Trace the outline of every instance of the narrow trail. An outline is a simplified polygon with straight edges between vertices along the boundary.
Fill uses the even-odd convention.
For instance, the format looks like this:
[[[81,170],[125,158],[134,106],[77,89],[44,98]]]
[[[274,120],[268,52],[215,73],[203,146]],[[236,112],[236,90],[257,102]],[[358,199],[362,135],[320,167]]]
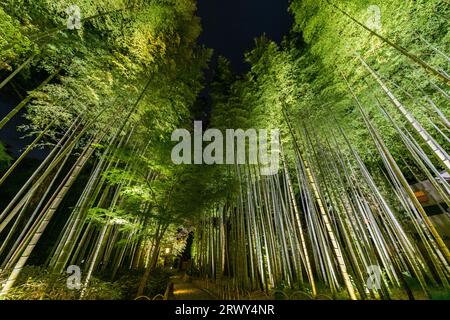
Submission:
[[[217,298],[213,295],[202,289],[196,286],[193,282],[180,275],[173,278],[174,287],[172,296],[171,300],[216,300]]]

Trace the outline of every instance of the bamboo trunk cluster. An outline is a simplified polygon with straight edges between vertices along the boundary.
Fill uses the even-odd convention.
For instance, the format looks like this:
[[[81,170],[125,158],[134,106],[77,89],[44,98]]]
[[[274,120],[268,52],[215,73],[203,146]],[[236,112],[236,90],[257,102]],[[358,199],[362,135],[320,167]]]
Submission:
[[[201,276],[221,284],[224,298],[240,298],[246,293],[262,290],[276,293],[286,287],[308,295],[312,298],[329,291],[334,297],[344,289],[350,299],[389,299],[394,290],[404,290],[410,299],[415,298],[404,276],[407,274],[417,280],[424,294],[429,296],[430,284],[447,288],[449,278],[448,249],[409,186],[377,130],[367,117],[361,104],[354,94],[364,119],[389,173],[383,186],[393,189],[394,199],[387,197],[347,138],[343,130],[337,127],[344,143],[338,142],[336,130],[330,129],[330,139],[318,139],[315,131],[303,123],[300,130],[295,129],[286,107],[283,114],[294,146],[295,157],[294,164],[296,181],[292,182],[289,169],[283,156],[283,170],[272,176],[260,176],[257,166],[237,166],[233,171],[240,181],[238,203],[224,203],[204,216],[197,228],[195,264]],[[419,145],[398,128],[404,141],[431,178],[438,172]],[[434,181],[443,198],[448,199],[448,184]],[[379,270],[379,281],[375,287],[371,280],[373,270]],[[411,234],[410,229],[419,237],[419,241]],[[406,213],[409,220],[400,219]],[[350,150],[344,154],[343,149]]]

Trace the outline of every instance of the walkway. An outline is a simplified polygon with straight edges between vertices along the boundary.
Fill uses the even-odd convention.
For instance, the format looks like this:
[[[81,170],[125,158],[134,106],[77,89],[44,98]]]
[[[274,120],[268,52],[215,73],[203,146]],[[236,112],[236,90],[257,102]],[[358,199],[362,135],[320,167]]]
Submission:
[[[180,275],[174,277],[173,280],[174,286],[172,299],[177,300],[216,300],[216,297],[206,291],[201,289],[196,286],[187,278]]]

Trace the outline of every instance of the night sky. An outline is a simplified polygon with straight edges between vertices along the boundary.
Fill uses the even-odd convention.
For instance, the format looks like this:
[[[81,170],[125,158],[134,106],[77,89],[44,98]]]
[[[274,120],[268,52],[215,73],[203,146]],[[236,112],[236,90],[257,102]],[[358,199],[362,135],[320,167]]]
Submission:
[[[293,18],[288,12],[288,0],[198,0],[198,14],[202,20],[203,32],[199,41],[207,47],[214,49],[216,54],[222,55],[230,60],[235,71],[240,73],[248,70],[248,66],[244,61],[244,53],[254,47],[254,38],[265,34],[270,39],[279,43],[288,32],[292,24]]]
[[[23,109],[10,120],[0,131],[0,140],[14,158],[18,157],[22,152],[34,139],[35,137],[25,136],[26,133],[18,130],[18,127],[24,124],[24,119],[23,117],[25,110]],[[13,92],[0,93],[0,119],[2,119],[21,101]],[[40,159],[44,157],[46,153],[39,149],[33,149],[27,156]],[[8,85],[5,91],[11,89]]]

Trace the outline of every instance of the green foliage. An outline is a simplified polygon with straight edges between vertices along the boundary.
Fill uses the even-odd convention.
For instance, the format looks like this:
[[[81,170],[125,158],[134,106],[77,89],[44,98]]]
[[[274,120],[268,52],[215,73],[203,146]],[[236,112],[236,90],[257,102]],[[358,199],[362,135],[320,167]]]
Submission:
[[[87,220],[93,223],[100,225],[118,225],[120,231],[130,231],[137,230],[140,226],[132,222],[134,218],[130,214],[126,214],[126,213],[119,209],[113,210],[98,208],[91,208],[88,212]]]
[[[57,32],[51,32],[39,41],[39,53],[29,68],[32,73],[51,74],[58,71],[57,81],[34,93],[26,115],[31,124],[23,126],[25,130],[35,133],[43,130],[52,119],[55,123],[45,136],[50,144],[58,139],[60,132],[66,131],[77,117],[82,117],[84,121],[93,120],[87,133],[93,134],[103,127],[126,117],[145,83],[151,78],[152,82],[147,89],[153,95],[148,95],[139,104],[139,111],[132,119],[136,122],[142,120],[147,127],[156,128],[153,137],[166,136],[167,131],[176,127],[177,120],[186,118],[189,108],[202,86],[202,68],[206,67],[210,52],[194,44],[201,30],[199,20],[195,15],[195,2],[190,0],[180,1],[151,1],[139,4],[118,0],[92,2],[82,0],[74,2],[62,0],[56,1],[13,2],[5,1],[0,14],[5,15],[4,24],[10,23],[11,27],[5,27],[5,46],[9,38],[14,38],[22,45],[31,46],[31,41],[44,30],[61,29]],[[64,29],[67,18],[66,9],[73,4],[79,5],[82,19],[100,14],[104,16],[83,22],[81,31]],[[9,65],[22,63],[25,59],[15,47],[15,55],[4,60]],[[19,77],[27,77],[28,73],[20,72]],[[27,56],[32,55],[27,48]]]
[[[80,295],[80,290],[72,290],[67,288],[67,274],[53,273],[41,267],[33,266],[27,266],[21,274],[17,284],[6,297],[7,300],[78,300]],[[83,299],[88,300],[133,300],[142,275],[139,271],[120,274],[116,281],[112,282],[105,281],[95,277],[91,279],[90,286],[86,289],[86,293]],[[162,269],[157,269],[151,275],[145,289],[145,295],[151,298],[159,294],[164,294],[170,279],[171,273]]]
[[[12,65],[16,65],[19,60],[32,53],[33,47],[31,43],[21,32],[19,22],[14,19],[10,16],[0,7],[0,70],[12,71],[13,67]],[[4,51],[4,49],[7,45],[12,47]]]
[[[27,266],[21,274],[17,284],[5,298],[8,300],[78,300],[80,295],[80,290],[72,290],[67,288],[67,274],[53,273],[40,267],[32,266]],[[120,284],[107,282],[93,278],[90,286],[86,291],[84,299],[89,300],[118,300],[122,299],[123,295]]]
[[[151,299],[158,295],[164,295],[169,282],[172,275],[172,273],[166,270],[158,268],[152,272],[146,285],[143,294],[147,297]],[[124,292],[123,299],[128,300],[133,300],[137,297],[135,295],[137,291],[142,274],[136,271],[132,273],[129,272],[125,274],[119,276],[116,283],[119,284],[123,292]]]
[[[361,56],[381,75],[389,88],[405,106],[443,146],[447,143],[430,123],[428,119],[437,120],[436,114],[430,111],[430,105],[428,99],[432,100],[441,111],[448,116],[450,111],[447,98],[433,84],[438,82],[427,75],[424,70],[396,50],[362,28],[329,3],[334,4],[364,25],[368,25],[371,15],[370,6],[376,5],[380,10],[380,29],[374,30],[384,37],[403,47],[434,67],[448,72],[448,57],[442,54],[449,45],[450,35],[447,16],[450,9],[446,0],[420,1],[413,2],[394,0],[373,2],[367,1],[292,1],[290,8],[295,17],[294,30],[301,33],[307,44],[306,50],[298,59],[297,75],[301,77],[296,86],[302,86],[306,89],[292,110],[300,120],[306,117],[319,134],[330,134],[329,123],[337,123],[345,130],[350,140],[364,160],[372,168],[378,168],[380,163],[373,145],[367,143],[369,136],[343,78],[344,74],[372,120],[383,134],[383,138],[396,159],[402,157],[409,163],[408,154],[404,145],[399,142],[398,134],[379,109],[377,98],[386,109],[391,110],[395,121],[408,127],[407,121],[395,109],[356,57]],[[290,50],[296,55],[303,50],[295,47]],[[401,160],[405,172],[410,171]]]

